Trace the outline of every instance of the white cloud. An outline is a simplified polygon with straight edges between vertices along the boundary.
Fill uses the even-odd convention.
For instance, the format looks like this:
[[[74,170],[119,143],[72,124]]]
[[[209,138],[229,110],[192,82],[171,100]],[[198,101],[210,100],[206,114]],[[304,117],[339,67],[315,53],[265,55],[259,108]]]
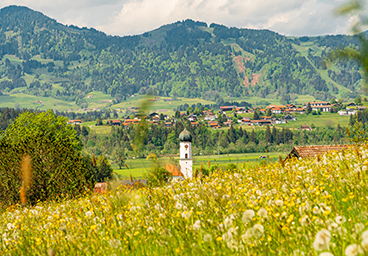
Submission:
[[[152,30],[162,25],[190,18],[195,20],[204,21],[209,24],[213,22],[230,26],[245,28],[270,29],[285,35],[317,35],[343,33],[347,33],[349,26],[349,18],[333,17],[333,10],[346,1],[344,0],[264,0],[260,1],[254,0],[137,0],[56,0],[52,1],[46,0],[1,0],[0,8],[10,5],[25,5],[32,9],[40,11],[64,24],[72,24],[80,26],[94,27],[108,34],[120,35],[137,34]]]

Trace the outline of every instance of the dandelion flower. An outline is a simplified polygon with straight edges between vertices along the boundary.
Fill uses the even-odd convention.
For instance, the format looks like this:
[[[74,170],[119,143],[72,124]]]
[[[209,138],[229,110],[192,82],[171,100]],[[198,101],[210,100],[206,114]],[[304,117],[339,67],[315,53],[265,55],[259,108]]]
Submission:
[[[242,221],[245,223],[247,223],[251,221],[255,215],[254,211],[252,210],[248,210],[243,213]]]
[[[320,256],[334,256],[332,253],[328,252],[322,252],[322,253],[318,255]]]
[[[276,200],[275,202],[276,206],[280,207],[284,205],[282,204],[285,203],[281,200]]]
[[[193,229],[195,230],[199,230],[201,227],[201,225],[200,220],[197,220],[193,225]]]
[[[341,224],[345,222],[346,222],[346,218],[343,216],[336,216],[336,218],[335,219],[337,224]]]
[[[303,217],[300,221],[300,224],[303,226],[307,226],[309,224],[308,220],[308,216]]]
[[[212,236],[210,234],[206,234],[203,236],[203,240],[206,242],[211,242],[212,240]]]
[[[175,207],[175,208],[179,210],[182,209],[182,205],[178,202],[176,202]]]
[[[248,228],[250,229],[247,229],[246,233],[241,236],[241,238],[244,244],[245,243],[249,242],[249,240],[253,237],[254,233],[254,232],[253,228]]]
[[[205,201],[201,200],[197,202],[197,206],[200,207],[202,207],[204,203],[204,202]]]
[[[258,213],[259,216],[263,218],[266,218],[268,213],[266,209],[264,208],[260,208],[257,213]]]
[[[318,214],[321,212],[320,208],[318,206],[314,206],[316,207],[313,207],[313,213],[317,215]]]
[[[315,250],[320,251],[327,250],[329,247],[329,243],[331,239],[331,234],[328,230],[324,229],[323,229],[317,233],[315,239],[314,243],[313,241],[313,246]]]
[[[190,218],[191,214],[191,211],[186,211],[182,212],[181,216],[185,219],[186,219]]]
[[[226,217],[224,221],[225,228],[228,228],[232,225],[233,221],[231,218],[227,217]]]
[[[253,227],[253,233],[255,237],[260,238],[262,237],[264,232],[264,228],[263,226],[259,224],[255,224]]]
[[[346,247],[345,251],[345,255],[348,256],[357,256],[358,254],[362,254],[364,253],[360,247],[356,244],[350,244],[350,245]]]
[[[363,232],[362,235],[362,239],[364,240],[368,240],[368,230],[367,230]]]

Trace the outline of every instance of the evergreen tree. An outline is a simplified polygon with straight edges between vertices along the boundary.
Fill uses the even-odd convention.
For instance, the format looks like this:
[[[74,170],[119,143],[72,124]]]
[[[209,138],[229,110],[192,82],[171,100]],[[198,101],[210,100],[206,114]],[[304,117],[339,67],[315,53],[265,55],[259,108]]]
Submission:
[[[254,143],[257,144],[256,135],[254,130],[253,128],[250,136],[249,141]]]
[[[257,109],[254,111],[253,120],[259,120],[260,117],[259,116],[258,109]]]
[[[175,118],[178,119],[180,118],[180,111],[178,110],[176,110],[175,114]]]
[[[267,143],[272,143],[272,138],[271,131],[269,125],[267,125],[266,128],[265,136]]]
[[[311,113],[312,112],[312,108],[310,103],[308,102],[306,109],[306,113],[307,115]]]
[[[275,126],[273,126],[272,133],[272,142],[273,144],[276,140],[277,128],[276,130]]]
[[[244,144],[247,144],[248,142],[249,137],[247,132],[245,128],[243,131],[243,140]]]

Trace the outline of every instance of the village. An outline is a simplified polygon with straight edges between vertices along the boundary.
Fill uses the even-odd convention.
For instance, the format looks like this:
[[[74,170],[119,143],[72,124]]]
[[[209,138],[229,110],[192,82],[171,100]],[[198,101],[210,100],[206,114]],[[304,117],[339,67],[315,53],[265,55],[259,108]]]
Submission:
[[[96,126],[101,125],[122,126],[128,129],[133,125],[137,124],[144,118],[149,124],[156,125],[161,125],[165,127],[173,127],[178,120],[189,121],[191,126],[194,127],[205,124],[213,129],[218,129],[233,126],[260,126],[284,124],[295,121],[302,115],[320,115],[324,113],[334,113],[340,116],[349,116],[353,115],[368,108],[360,103],[351,102],[344,104],[340,104],[337,102],[330,103],[325,101],[315,101],[313,102],[308,102],[303,105],[285,104],[287,105],[269,105],[263,108],[255,107],[251,108],[238,106],[220,106],[219,110],[215,111],[213,109],[203,108],[196,109],[190,108],[186,111],[181,112],[177,110],[173,116],[166,115],[167,109],[159,109],[148,114],[144,114],[139,107],[131,106],[126,109],[118,108],[113,111],[117,113],[121,113],[121,119],[116,113],[114,115],[116,119],[108,119],[101,123],[96,123]],[[300,125],[300,130],[312,130],[314,127],[307,123]],[[69,120],[69,124],[83,124],[83,120],[75,119],[77,120]],[[155,101],[160,100],[160,98],[156,98],[149,101]],[[125,115],[125,113],[131,113],[131,115]]]

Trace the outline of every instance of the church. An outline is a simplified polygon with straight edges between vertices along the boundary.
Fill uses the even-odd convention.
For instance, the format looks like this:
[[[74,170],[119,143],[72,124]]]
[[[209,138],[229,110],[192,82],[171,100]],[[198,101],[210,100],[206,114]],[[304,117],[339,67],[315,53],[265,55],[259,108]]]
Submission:
[[[192,137],[189,131],[185,128],[184,129],[179,135],[180,147],[180,154],[179,163],[180,169],[182,173],[187,180],[187,178],[191,179],[193,178],[193,174],[192,165],[193,164],[192,159]]]

